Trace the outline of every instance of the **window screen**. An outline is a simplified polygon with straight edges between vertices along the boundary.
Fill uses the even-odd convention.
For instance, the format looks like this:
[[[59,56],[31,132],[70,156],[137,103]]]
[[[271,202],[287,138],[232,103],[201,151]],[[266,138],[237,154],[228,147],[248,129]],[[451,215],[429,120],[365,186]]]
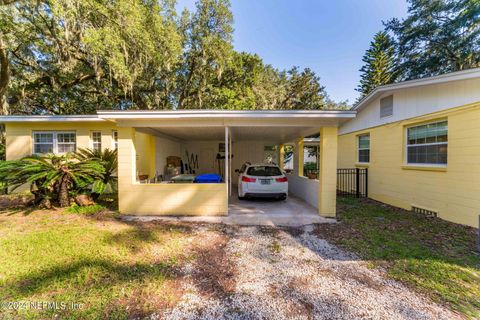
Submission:
[[[443,121],[407,128],[407,162],[410,164],[426,164],[443,165],[447,164],[448,134],[448,121]]]
[[[118,131],[114,130],[112,133],[113,143],[113,148],[116,150],[118,147]]]
[[[57,153],[61,153],[74,152],[76,148],[76,137],[75,133],[57,133]]]
[[[54,133],[34,133],[34,153],[36,154],[49,153],[53,153],[54,151]]]
[[[393,115],[393,95],[380,99],[380,116],[381,118],[391,116]]]
[[[47,153],[53,153],[58,154],[70,152],[74,152],[76,149],[76,136],[75,132],[33,132],[33,143],[34,141],[33,149],[34,153],[38,154]]]
[[[370,136],[371,135],[368,134],[364,135],[358,136],[358,162],[363,163],[369,163],[370,149]]]
[[[92,145],[93,149],[99,151],[102,149],[101,138],[101,132],[99,131],[95,131],[93,132],[92,133]]]

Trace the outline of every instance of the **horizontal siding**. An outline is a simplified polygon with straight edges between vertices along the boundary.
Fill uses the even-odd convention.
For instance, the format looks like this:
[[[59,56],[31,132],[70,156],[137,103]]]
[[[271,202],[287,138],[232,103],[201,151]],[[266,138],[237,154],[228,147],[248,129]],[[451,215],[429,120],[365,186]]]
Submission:
[[[398,122],[339,136],[339,151],[338,164],[339,168],[356,167],[356,136],[361,133],[369,132],[371,137],[369,173],[369,196],[373,199],[410,210],[412,205],[428,208],[438,211],[440,218],[454,222],[478,227],[478,216],[480,212],[480,106],[460,110],[454,109],[435,114],[429,115],[429,119],[447,118],[449,127],[448,164],[445,171],[404,170],[404,145],[405,125],[428,120],[425,116]]]
[[[7,160],[11,160],[18,159],[25,156],[31,155],[33,151],[33,144],[32,135],[34,131],[72,131],[76,132],[77,148],[91,148],[91,143],[90,135],[92,131],[102,131],[102,148],[113,148],[112,131],[116,128],[115,124],[106,122],[81,122],[69,123],[47,122],[26,123],[6,123],[6,154]]]
[[[480,102],[480,78],[456,81],[440,84],[428,85],[396,90],[392,92],[388,92],[374,100],[358,113],[356,118],[348,121],[339,130],[340,134],[346,134],[362,130],[417,117],[418,115],[422,115],[434,113],[459,106]],[[393,116],[380,118],[380,98],[393,94]],[[474,114],[473,116],[478,120],[479,116]],[[474,117],[468,121],[474,121]]]

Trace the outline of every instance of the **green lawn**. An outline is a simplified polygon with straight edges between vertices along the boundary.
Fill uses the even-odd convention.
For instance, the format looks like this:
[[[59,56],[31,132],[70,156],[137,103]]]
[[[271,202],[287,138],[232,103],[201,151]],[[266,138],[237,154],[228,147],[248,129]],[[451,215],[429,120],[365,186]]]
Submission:
[[[28,208],[0,212],[0,302],[19,301],[53,302],[82,305],[79,310],[13,310],[0,309],[0,318],[19,318],[40,319],[59,317],[65,319],[108,318],[112,319],[139,318],[174,305],[182,294],[177,271],[186,260],[195,257],[191,250],[194,236],[188,227],[158,223],[128,224],[116,219],[101,206],[86,208],[73,207],[64,211],[33,211]],[[475,230],[436,219],[427,218],[370,201],[362,201],[354,199],[340,199],[339,203],[341,223],[318,225],[316,230],[319,236],[358,254],[373,265],[385,267],[389,276],[431,296],[436,300],[469,317],[480,317],[480,257],[475,251]],[[272,242],[268,247],[273,251],[279,251],[278,243]]]
[[[16,316],[29,319],[39,319],[52,318],[56,315],[63,319],[113,318],[117,319],[141,317],[175,303],[181,293],[176,282],[175,270],[186,257],[185,248],[191,240],[191,233],[188,228],[170,225],[154,224],[126,224],[108,216],[92,217],[90,212],[77,214],[48,211],[40,211],[28,212],[18,211],[14,213],[0,212],[0,301],[37,301],[65,303],[70,307],[72,302],[82,307],[77,310],[68,309],[62,310],[25,310],[15,311],[0,309],[0,318],[12,318]]]
[[[476,229],[451,223],[438,219],[429,218],[384,205],[371,201],[352,199],[339,199],[341,224],[331,226],[319,226],[317,232],[337,244],[351,251],[355,252],[374,265],[380,265],[386,268],[391,277],[429,295],[439,302],[445,303],[451,308],[469,317],[475,318],[480,317],[480,255],[475,251]]]

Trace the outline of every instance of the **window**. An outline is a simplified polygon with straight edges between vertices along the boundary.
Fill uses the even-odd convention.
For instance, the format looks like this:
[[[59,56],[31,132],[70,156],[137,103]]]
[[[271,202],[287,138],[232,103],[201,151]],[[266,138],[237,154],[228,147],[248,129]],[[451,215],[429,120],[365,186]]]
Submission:
[[[92,141],[92,146],[93,150],[100,151],[102,150],[101,136],[101,132],[99,131],[93,131],[91,135]]]
[[[447,165],[448,132],[448,121],[441,121],[407,128],[407,164]]]
[[[240,170],[239,169],[239,173],[244,173],[246,169],[246,164],[243,164]]]
[[[366,135],[362,135],[358,136],[358,162],[361,163],[369,163],[370,157],[370,134],[364,134]]]
[[[380,117],[382,118],[390,116],[394,115],[393,114],[393,95],[391,95],[384,98],[380,99]]]
[[[112,133],[113,143],[113,148],[116,150],[118,147],[118,131],[114,130]]]
[[[277,167],[271,166],[251,166],[253,167],[249,167],[247,171],[247,175],[254,176],[281,176],[282,174],[281,170]]]
[[[54,133],[34,133],[34,152],[35,154],[48,153],[53,153],[54,151]]]
[[[33,149],[35,154],[50,153],[54,153],[58,154],[70,152],[74,152],[76,149],[76,134],[73,132],[34,132],[33,135],[34,144]]]

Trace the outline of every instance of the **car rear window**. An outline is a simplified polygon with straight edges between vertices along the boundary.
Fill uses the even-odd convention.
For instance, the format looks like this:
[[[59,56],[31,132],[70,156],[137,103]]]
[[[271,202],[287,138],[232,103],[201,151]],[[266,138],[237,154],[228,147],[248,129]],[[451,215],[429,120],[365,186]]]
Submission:
[[[281,170],[277,167],[271,166],[256,166],[254,167],[250,167],[247,171],[247,175],[254,176],[278,176],[282,175],[282,174]]]

